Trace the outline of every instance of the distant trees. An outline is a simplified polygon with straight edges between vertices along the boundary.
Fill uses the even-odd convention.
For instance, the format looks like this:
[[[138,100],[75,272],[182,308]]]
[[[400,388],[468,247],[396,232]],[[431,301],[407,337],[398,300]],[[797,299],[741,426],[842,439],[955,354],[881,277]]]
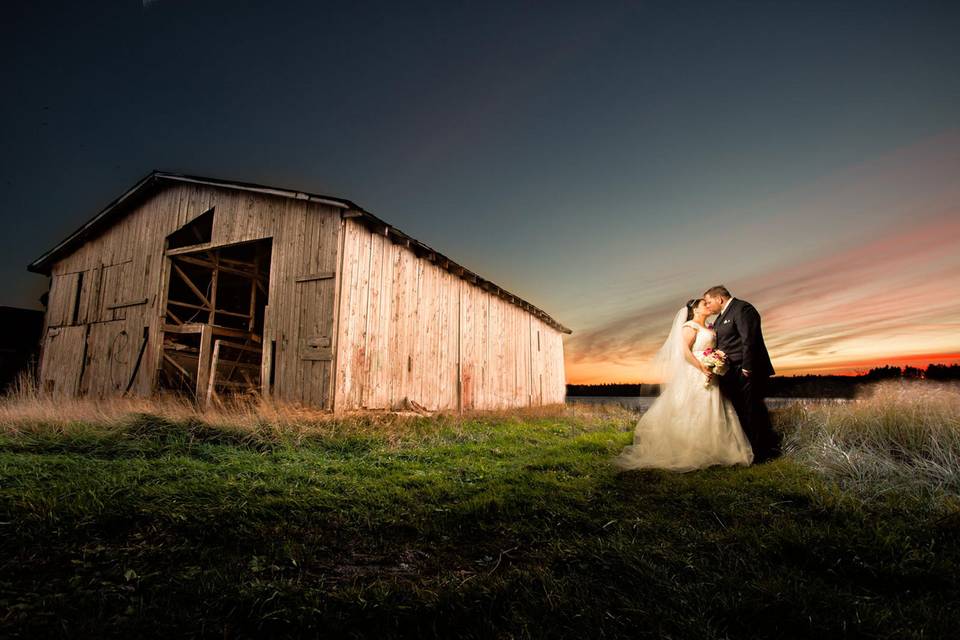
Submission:
[[[881,367],[877,367],[870,369],[867,373],[860,376],[854,376],[864,380],[865,381],[873,381],[898,378],[902,377],[902,372],[901,368],[888,365]]]
[[[941,364],[930,364],[924,369],[910,366],[906,366],[902,368],[888,365],[871,369],[861,377],[868,381],[896,378],[942,380],[960,380],[960,364],[945,365]]]
[[[960,380],[960,364],[945,365],[937,364],[931,364],[926,369],[924,377],[931,380]]]
[[[866,372],[856,376],[824,375],[775,376],[771,378],[768,388],[768,395],[774,397],[853,397],[858,386],[864,383],[892,379],[921,379],[941,381],[960,380],[960,364],[930,364],[924,369],[910,366],[902,367],[887,365],[873,368]],[[659,385],[639,383],[605,383],[589,385],[567,384],[567,396],[646,396],[659,394]]]

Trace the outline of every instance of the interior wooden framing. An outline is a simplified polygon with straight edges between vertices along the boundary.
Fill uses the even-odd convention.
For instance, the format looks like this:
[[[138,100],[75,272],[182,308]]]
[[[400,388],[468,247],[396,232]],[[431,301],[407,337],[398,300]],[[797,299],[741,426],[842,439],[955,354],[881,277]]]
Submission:
[[[164,319],[161,336],[162,345],[157,377],[157,388],[185,392],[194,396],[201,405],[220,402],[222,393],[242,394],[260,391],[263,348],[263,317],[268,298],[271,238],[219,246],[205,242],[166,250],[168,274],[164,290]],[[240,311],[237,306],[237,281],[246,281],[246,308]],[[228,309],[221,289],[229,278],[233,305]],[[250,259],[227,257],[229,251],[253,253]]]

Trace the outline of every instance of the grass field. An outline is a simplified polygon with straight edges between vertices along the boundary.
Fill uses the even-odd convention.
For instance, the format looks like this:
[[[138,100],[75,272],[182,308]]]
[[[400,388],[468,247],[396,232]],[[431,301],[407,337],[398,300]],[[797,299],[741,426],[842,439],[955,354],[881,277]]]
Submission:
[[[917,416],[909,409],[891,417],[878,399],[830,416],[834,408],[787,409],[775,416],[791,447],[785,458],[752,468],[710,469],[689,474],[643,471],[618,474],[608,460],[631,440],[634,415],[618,409],[572,407],[466,416],[357,416],[338,421],[304,412],[206,416],[185,409],[136,404],[98,408],[80,403],[48,403],[11,398],[0,409],[0,637],[364,637],[575,638],[670,637],[674,638],[833,637],[923,638],[956,637],[959,622],[960,512],[955,485],[931,477],[921,484],[900,481],[910,473],[857,476],[815,454],[826,439],[848,453],[856,443],[840,438],[837,424],[886,419],[892,431],[873,431],[880,440]],[[886,449],[904,465],[917,463],[902,452],[928,442],[920,438]],[[950,423],[955,396],[946,392],[931,401]]]

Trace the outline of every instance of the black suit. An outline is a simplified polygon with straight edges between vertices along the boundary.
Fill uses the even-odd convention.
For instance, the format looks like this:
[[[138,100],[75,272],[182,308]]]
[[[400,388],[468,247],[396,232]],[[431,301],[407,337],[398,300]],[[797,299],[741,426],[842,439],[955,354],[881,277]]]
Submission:
[[[775,373],[762,337],[760,314],[752,305],[745,301],[733,298],[714,323],[714,327],[717,337],[717,348],[727,354],[729,365],[728,372],[719,380],[721,391],[732,401],[742,426],[753,448],[755,461],[763,461],[775,455],[780,449],[777,435],[772,428],[764,399],[768,378]],[[743,370],[749,371],[749,376],[744,374]]]

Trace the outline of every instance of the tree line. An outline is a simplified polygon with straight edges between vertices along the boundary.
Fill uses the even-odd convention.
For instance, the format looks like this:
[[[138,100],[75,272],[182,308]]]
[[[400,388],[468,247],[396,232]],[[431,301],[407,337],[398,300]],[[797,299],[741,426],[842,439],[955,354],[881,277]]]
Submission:
[[[853,397],[860,385],[881,380],[900,379],[942,381],[960,381],[960,364],[930,364],[925,368],[909,366],[901,367],[889,365],[877,367],[856,375],[830,375],[812,374],[792,376],[775,376],[769,380],[767,395],[771,397]],[[659,394],[659,385],[643,383],[603,383],[599,384],[567,384],[567,396],[646,396]]]

